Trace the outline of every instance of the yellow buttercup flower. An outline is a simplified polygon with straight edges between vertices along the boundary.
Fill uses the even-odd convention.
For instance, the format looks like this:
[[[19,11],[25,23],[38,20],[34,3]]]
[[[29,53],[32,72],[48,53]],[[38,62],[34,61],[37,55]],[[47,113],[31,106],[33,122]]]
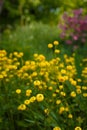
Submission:
[[[74,128],[76,129],[74,130],[82,130],[82,128],[78,126]]]
[[[51,44],[50,42],[48,45],[48,48],[52,48],[53,46],[52,42]]]
[[[60,107],[59,112],[59,114],[62,114],[65,109],[64,107]]]
[[[24,103],[25,104],[27,105],[30,104],[30,100],[25,100]]]
[[[65,68],[67,68],[67,70],[72,70],[73,69],[71,65],[69,65]]]
[[[21,93],[21,89],[16,89],[16,93],[19,94]]]
[[[53,93],[52,96],[55,97],[56,97],[56,93]]]
[[[57,54],[61,53],[59,52],[61,51],[57,49],[56,48],[54,52]]]
[[[61,103],[61,100],[57,100],[56,103],[57,105]]]
[[[61,130],[61,128],[57,126],[52,129],[54,130]]]
[[[35,80],[34,83],[35,86],[38,86],[42,83],[38,80]]]
[[[83,93],[83,97],[87,97],[87,93]]]
[[[81,89],[77,88],[79,89],[76,89],[77,94],[80,94],[81,93]]]
[[[87,90],[87,86],[82,86],[83,91],[84,90]]]
[[[61,72],[62,74],[66,74],[66,70],[65,69],[61,69]]]
[[[31,101],[33,103],[36,99],[35,95],[34,97],[33,95],[30,99],[30,103]]]
[[[18,110],[25,110],[26,109],[26,105],[24,104],[22,104],[18,106]]]
[[[59,76],[58,78],[59,82],[64,82],[65,81],[65,77],[63,76]]]
[[[32,91],[31,89],[27,89],[26,92],[26,96],[31,96],[29,95],[33,92]]]
[[[43,101],[44,99],[44,95],[42,94],[37,94],[36,96],[36,100],[39,102]]]
[[[3,75],[0,75],[0,79],[3,79]]]
[[[58,41],[54,41],[53,43],[54,45],[58,45],[60,43]]]
[[[50,90],[53,90],[53,87],[51,86],[47,88]]]
[[[72,118],[71,119],[74,117],[72,116],[74,115],[70,114],[69,113],[68,118]]]
[[[76,94],[73,90],[70,94],[71,97],[76,97]]]
[[[62,91],[60,93],[61,96],[66,96],[66,93]]]
[[[63,89],[63,85],[59,85],[59,89]]]

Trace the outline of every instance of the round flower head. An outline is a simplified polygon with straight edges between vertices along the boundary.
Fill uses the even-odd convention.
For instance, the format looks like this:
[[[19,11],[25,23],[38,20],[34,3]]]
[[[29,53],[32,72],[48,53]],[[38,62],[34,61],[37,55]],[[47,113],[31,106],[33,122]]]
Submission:
[[[58,45],[60,43],[58,41],[54,41],[53,43],[54,45]]]
[[[61,130],[61,128],[59,127],[54,127],[53,130]]]
[[[44,95],[42,94],[37,94],[36,96],[36,100],[39,102],[43,101],[44,99]]]
[[[74,128],[76,129],[74,130],[82,130],[82,128],[78,126]]]
[[[61,51],[57,49],[56,48],[54,52],[57,54],[61,53],[59,52]]]
[[[73,90],[70,94],[71,97],[76,97],[76,94]]]
[[[21,93],[21,89],[16,89],[16,93],[19,94]]]
[[[52,48],[53,46],[52,42],[51,44],[50,42],[48,45],[48,48]]]
[[[22,105],[18,106],[18,110],[25,110],[26,109],[26,105],[24,104],[20,104]]]

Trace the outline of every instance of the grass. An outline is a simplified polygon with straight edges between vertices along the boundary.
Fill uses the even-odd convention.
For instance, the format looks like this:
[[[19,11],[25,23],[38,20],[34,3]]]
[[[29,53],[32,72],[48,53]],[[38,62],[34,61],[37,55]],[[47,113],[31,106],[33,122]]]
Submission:
[[[53,42],[54,40],[58,40],[58,30],[57,26],[52,26],[40,23],[32,23],[32,24],[21,27],[17,27],[15,31],[11,31],[8,29],[7,28],[4,32],[4,34],[1,41],[0,48],[3,49],[7,50],[8,52],[15,51],[20,51],[24,52],[26,57],[30,54],[30,55],[34,53],[43,53],[44,55],[48,54],[48,58],[49,56],[47,46],[47,45],[49,42]]]

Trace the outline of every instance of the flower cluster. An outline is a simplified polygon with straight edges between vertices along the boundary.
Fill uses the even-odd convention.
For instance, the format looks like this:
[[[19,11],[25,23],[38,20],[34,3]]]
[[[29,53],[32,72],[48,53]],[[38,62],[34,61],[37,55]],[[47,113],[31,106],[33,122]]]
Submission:
[[[61,30],[60,37],[65,40],[66,44],[70,45],[74,45],[74,48],[76,48],[80,46],[81,44],[82,46],[86,43],[87,39],[87,15],[83,15],[83,10],[81,9],[77,9],[72,11],[72,15],[70,15],[70,14],[66,12],[64,13],[62,18],[63,22],[58,25]]]
[[[26,127],[34,129],[34,126],[38,128],[41,127],[45,130],[44,128],[46,128],[50,130],[60,130],[70,128],[68,129],[77,130],[82,130],[82,129],[86,123],[87,117],[87,110],[86,106],[87,100],[87,84],[86,86],[87,80],[87,67],[81,66],[83,67],[82,72],[80,78],[78,78],[74,55],[72,56],[64,55],[63,60],[58,56],[61,51],[57,48],[59,44],[58,40],[53,42],[54,43],[49,43],[48,46],[50,49],[53,47],[55,48],[54,53],[56,53],[56,57],[51,59],[52,60],[47,60],[45,56],[41,54],[34,54],[33,59],[34,60],[30,60],[24,61],[23,58],[23,53],[21,52],[14,52],[9,54],[4,50],[0,50],[0,78],[1,106],[3,113],[1,117],[0,118],[2,118],[2,123],[4,123],[4,118],[5,120],[6,116],[10,116],[10,118],[15,118],[15,114],[17,116],[16,119],[16,123],[14,119],[13,124],[17,126],[21,120],[25,122]],[[81,78],[81,76],[82,76],[86,78]],[[9,105],[6,105],[7,101]],[[5,109],[4,110],[3,103],[5,107]],[[30,123],[31,125],[28,124]],[[39,126],[36,125],[38,124]],[[82,128],[79,127],[81,126]]]

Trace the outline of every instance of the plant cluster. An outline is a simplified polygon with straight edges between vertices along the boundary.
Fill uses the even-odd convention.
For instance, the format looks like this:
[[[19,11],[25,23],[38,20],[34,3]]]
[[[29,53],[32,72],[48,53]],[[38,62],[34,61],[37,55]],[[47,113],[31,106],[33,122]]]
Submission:
[[[74,53],[71,57],[65,54],[62,60],[59,56],[59,52],[60,54],[62,52],[58,49],[59,43],[58,41],[54,41],[53,43],[49,43],[48,48],[52,49],[54,57],[53,59],[47,60],[45,56],[43,54],[39,54],[35,53],[32,60],[23,60],[23,53],[21,52],[14,52],[9,54],[4,50],[0,50],[0,129],[3,130],[20,130],[18,129],[24,130],[28,130],[26,129],[32,130],[36,129],[39,130],[43,129],[44,130],[79,130],[85,130],[87,127],[86,120],[87,122],[87,106],[86,108],[87,100],[87,67],[83,64],[86,64],[87,60],[87,59],[82,60],[84,61],[78,66],[83,68],[82,69],[81,75],[77,76],[77,71],[75,61],[75,55]]]
[[[32,57],[32,54],[37,53],[42,53],[43,51],[43,54],[48,56],[50,54],[47,54],[48,52],[47,44],[51,41],[54,41],[54,39],[58,40],[58,28],[57,30],[56,26],[52,26],[45,24],[44,24],[41,22],[33,22],[29,25],[28,25],[21,27],[16,27],[16,30],[12,31],[11,29],[7,28],[5,29],[0,41],[0,47],[1,49],[5,49],[6,51],[10,53],[10,52],[17,51],[19,52],[20,51],[24,53],[25,54],[24,57],[27,58]],[[44,40],[43,38],[44,36]]]
[[[83,44],[86,44],[87,40],[87,15],[84,15],[83,9],[75,9],[77,10],[73,10],[71,13],[71,14],[70,16],[69,12],[65,12],[62,17],[63,22],[59,24],[59,27],[61,30],[60,36],[62,40],[63,39],[66,43],[66,44],[70,45],[74,47],[74,49],[78,48],[80,45],[81,47],[85,45]]]

